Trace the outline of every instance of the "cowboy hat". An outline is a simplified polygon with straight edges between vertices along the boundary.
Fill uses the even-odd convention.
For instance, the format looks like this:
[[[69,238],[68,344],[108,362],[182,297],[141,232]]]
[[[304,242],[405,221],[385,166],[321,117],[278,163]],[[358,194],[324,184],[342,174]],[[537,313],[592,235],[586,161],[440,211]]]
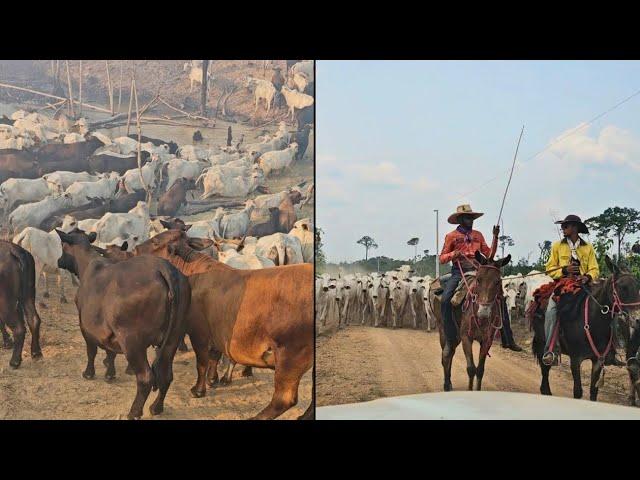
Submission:
[[[581,220],[580,216],[570,214],[566,216],[564,220],[562,220],[554,222],[556,224],[570,223],[574,223],[578,224],[578,233],[581,233],[588,234],[589,232],[586,226]]]
[[[469,204],[465,204],[457,207],[456,212],[452,214],[448,217],[448,223],[453,224],[458,224],[460,223],[458,219],[462,215],[470,215],[474,219],[478,218],[485,214],[478,212],[473,212]]]

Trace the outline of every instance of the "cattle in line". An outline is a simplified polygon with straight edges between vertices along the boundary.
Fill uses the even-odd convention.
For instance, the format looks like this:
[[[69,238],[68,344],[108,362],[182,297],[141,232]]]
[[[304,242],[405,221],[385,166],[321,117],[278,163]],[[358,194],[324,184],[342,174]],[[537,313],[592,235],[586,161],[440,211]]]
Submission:
[[[78,276],[80,284],[75,298],[80,320],[80,328],[87,346],[87,365],[82,375],[86,379],[93,379],[95,375],[94,362],[98,346],[107,352],[105,379],[112,380],[115,376],[114,360],[117,353],[124,354],[130,367],[136,375],[137,392],[128,415],[129,420],[142,418],[144,405],[151,390],[159,390],[159,394],[149,410],[153,416],[163,411],[165,397],[173,379],[172,364],[179,343],[186,331],[188,313],[191,300],[191,289],[188,280],[170,263],[160,258],[144,255],[119,262],[102,257],[89,245],[95,237],[76,231],[68,234],[58,231],[62,243],[63,253],[58,265]],[[158,347],[155,360],[150,367],[147,358],[147,351],[150,346]]]
[[[198,362],[198,380],[191,392],[196,396],[204,395],[207,370],[212,376],[210,383],[217,379],[217,359],[210,360],[208,345],[211,341],[215,355],[224,353],[233,361],[247,366],[275,369],[275,392],[269,405],[256,415],[254,419],[272,419],[278,417],[297,403],[299,382],[303,374],[311,368],[313,361],[313,300],[312,296],[313,266],[307,264],[255,270],[242,270],[234,269],[194,250],[189,243],[194,241],[180,230],[169,230],[158,235],[135,249],[138,254],[153,254],[167,259],[188,275],[192,290],[192,305],[189,322],[192,329],[198,324],[203,334],[190,336]],[[300,418],[313,418],[314,401]]]
[[[8,241],[0,240],[0,303],[0,328],[3,334],[3,344],[4,348],[14,347],[9,363],[12,368],[18,368],[22,361],[22,351],[26,332],[25,321],[28,326],[31,334],[31,357],[35,360],[42,358],[39,333],[41,321],[35,306],[35,269],[34,260],[30,253],[21,247]],[[13,341],[5,331],[5,326],[9,327],[13,335]]]

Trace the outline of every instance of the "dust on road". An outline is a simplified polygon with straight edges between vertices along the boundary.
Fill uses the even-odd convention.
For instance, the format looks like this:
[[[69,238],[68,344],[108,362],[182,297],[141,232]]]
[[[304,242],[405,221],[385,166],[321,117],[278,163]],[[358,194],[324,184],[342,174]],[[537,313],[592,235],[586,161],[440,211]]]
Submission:
[[[383,397],[443,391],[443,372],[441,364],[441,349],[437,333],[420,330],[403,329],[395,330],[382,328],[350,326],[329,337],[317,338],[316,364],[317,402],[319,406],[361,402]],[[498,340],[494,345],[486,362],[482,390],[539,393],[540,371],[530,351],[516,352],[502,349]],[[600,389],[598,400],[611,403],[627,404],[628,375],[625,368],[607,367],[605,386]],[[549,378],[553,395],[572,397],[572,380],[567,357],[563,355],[563,364],[553,368]],[[460,346],[454,358],[452,369],[453,390],[466,390],[468,381],[465,358]],[[581,379],[588,399],[591,362],[584,361]],[[479,346],[476,342],[474,346],[474,356],[477,360]]]

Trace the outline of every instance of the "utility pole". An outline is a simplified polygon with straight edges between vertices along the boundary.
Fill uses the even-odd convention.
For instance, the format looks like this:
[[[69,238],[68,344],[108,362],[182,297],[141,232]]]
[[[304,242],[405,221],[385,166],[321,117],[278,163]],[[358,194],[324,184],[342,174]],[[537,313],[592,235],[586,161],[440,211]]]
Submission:
[[[433,209],[436,214],[436,252],[435,256],[436,270],[436,277],[439,277],[439,229],[438,231],[439,225],[439,213],[438,209]]]

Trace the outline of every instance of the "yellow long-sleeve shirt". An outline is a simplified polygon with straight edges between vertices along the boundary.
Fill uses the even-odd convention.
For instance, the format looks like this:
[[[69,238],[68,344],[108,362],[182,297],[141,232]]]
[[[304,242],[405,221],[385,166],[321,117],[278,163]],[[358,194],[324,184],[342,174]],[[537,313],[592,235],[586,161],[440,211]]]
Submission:
[[[593,246],[580,238],[580,245],[576,248],[576,253],[580,262],[580,274],[585,275],[587,274],[591,276],[592,280],[596,280],[599,275],[599,269]],[[553,243],[549,259],[546,265],[547,271],[555,267],[562,267],[570,265],[571,257],[571,250],[569,245],[565,239]],[[563,277],[562,269],[558,269],[548,273],[554,280]]]

